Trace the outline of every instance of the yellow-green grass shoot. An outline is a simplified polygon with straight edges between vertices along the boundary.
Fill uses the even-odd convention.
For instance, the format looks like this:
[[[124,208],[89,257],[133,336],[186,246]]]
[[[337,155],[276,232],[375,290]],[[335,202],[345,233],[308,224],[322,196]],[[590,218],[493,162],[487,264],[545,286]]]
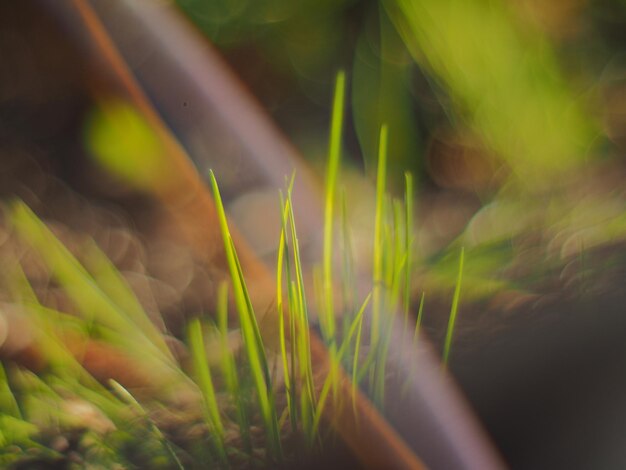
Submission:
[[[247,356],[258,399],[262,417],[267,429],[268,445],[275,458],[280,461],[282,460],[282,450],[277,416],[265,351],[252,305],[230,233],[225,212],[214,172],[210,171],[210,180],[215,202],[218,219],[231,279],[235,303],[237,307],[239,320]]]
[[[365,363],[364,368],[368,369],[374,390],[374,400],[380,395],[377,391],[381,382],[385,367],[381,360],[381,341],[384,334],[382,330],[387,323],[386,319],[381,318],[387,307],[385,299],[389,285],[384,281],[389,281],[389,254],[386,249],[390,246],[389,239],[386,205],[386,176],[388,133],[387,126],[383,124],[380,129],[378,158],[376,180],[375,213],[372,272],[372,318],[370,328],[370,351]]]
[[[335,243],[334,224],[334,216],[336,200],[337,182],[340,169],[341,140],[345,97],[345,73],[342,71],[337,74],[333,100],[330,137],[329,144],[329,158],[327,168],[325,186],[326,191],[325,198],[324,227],[323,256],[323,294],[324,301],[320,324],[325,339],[332,346],[335,333],[335,324],[333,294],[333,248]]]
[[[196,317],[191,320],[187,325],[188,339],[192,361],[197,383],[201,392],[203,399],[205,420],[210,431],[215,436],[214,445],[220,458],[226,462],[226,453],[224,443],[224,426],[220,414],[220,408],[218,404],[211,374],[206,355],[206,351],[200,318]]]
[[[356,417],[357,416],[356,405],[356,397],[358,384],[357,379],[358,363],[360,352],[362,333],[363,319],[363,315],[371,297],[371,292],[366,298],[354,319],[348,333],[348,337],[345,344],[349,345],[350,338],[354,334],[354,330],[356,330],[356,338],[353,358],[352,367],[352,399],[353,411]]]
[[[373,298],[371,330],[371,349],[374,353],[379,343],[382,304],[383,274],[384,267],[383,238],[384,221],[385,215],[384,211],[385,195],[386,173],[387,147],[388,132],[386,125],[382,125],[380,130],[379,139],[379,147],[377,171],[375,210],[375,219],[373,249],[373,271],[372,275],[373,287]]]
[[[403,306],[404,310],[404,330],[406,331],[408,327],[408,321],[410,308],[411,290],[412,257],[413,241],[413,179],[411,173],[405,172],[405,193],[404,197],[405,207],[405,218],[404,222],[405,234],[404,239],[405,245],[404,249],[405,253],[405,265],[404,300]]]
[[[386,375],[386,368],[388,353],[393,327],[396,317],[401,290],[404,285],[403,271],[405,267],[404,243],[401,238],[404,234],[400,222],[403,210],[399,201],[386,198],[383,209],[384,226],[382,248],[383,280],[380,284],[380,309],[379,326],[380,336],[375,351],[373,395],[374,402],[382,406],[384,402],[384,394]]]
[[[462,246],[460,254],[458,273],[452,301],[451,310],[446,335],[442,359],[443,367],[447,367],[450,355],[453,336],[458,312],[459,303],[462,279],[464,263],[464,249]]]
[[[282,272],[285,271],[288,303],[288,310],[284,311],[282,299],[279,299],[281,319],[280,317],[281,352],[287,392],[289,413],[293,429],[297,426],[298,417],[301,423],[308,444],[312,444],[315,438],[313,430],[313,417],[316,400],[313,378],[310,352],[308,311],[300,252],[292,200],[292,190],[294,177],[288,187],[286,201],[281,194],[282,216],[282,228],[279,246],[277,273],[277,281],[281,283],[277,288],[277,295],[282,295]],[[289,321],[289,333],[290,353],[287,354],[284,319],[285,314]],[[299,390],[299,413],[296,408],[297,394]],[[288,249],[291,241],[291,251]],[[291,267],[293,263],[293,272]]]
[[[286,240],[287,234],[287,223],[288,211],[281,193],[282,226],[277,253],[276,286],[277,312],[279,316],[279,325],[280,347],[284,378],[285,389],[289,416],[292,431],[296,432],[298,419],[298,415],[296,401],[296,391],[295,354],[295,323],[292,315],[289,310],[285,310],[283,304],[283,270],[287,270],[287,288],[290,289],[290,267],[287,242]],[[287,345],[285,321],[286,315],[289,321],[289,354],[287,351]]]
[[[237,415],[237,419],[244,450],[250,455],[252,451],[252,447],[249,430],[249,422],[246,413],[244,401],[240,387],[235,360],[228,341],[228,283],[222,282],[218,288],[217,299],[217,321],[221,344],[222,351],[220,363],[220,369],[225,381],[228,392],[234,402]]]
[[[310,350],[309,327],[309,319],[306,295],[304,285],[304,279],[298,238],[297,233],[292,198],[292,191],[290,187],[287,196],[291,237],[293,248],[293,258],[296,276],[295,282],[298,302],[298,342],[300,350],[300,355],[298,359],[300,366],[301,376],[304,381],[303,385],[309,396],[308,399],[310,403],[314,403],[315,399],[315,393],[313,383]]]
[[[343,296],[343,312],[353,312],[355,307],[355,298],[356,296],[354,278],[354,265],[352,241],[348,218],[348,212],[346,192],[344,187],[341,194],[341,239],[342,243],[341,247],[342,251],[342,283],[341,281]],[[342,327],[342,331],[346,331],[349,327],[350,318],[345,314]]]

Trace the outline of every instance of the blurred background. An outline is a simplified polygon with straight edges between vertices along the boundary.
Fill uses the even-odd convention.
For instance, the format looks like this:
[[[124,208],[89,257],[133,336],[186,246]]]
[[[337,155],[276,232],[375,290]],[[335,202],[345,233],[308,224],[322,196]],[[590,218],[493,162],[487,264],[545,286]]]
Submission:
[[[495,175],[503,177],[512,171],[525,178],[569,166],[578,159],[606,155],[620,146],[619,91],[623,79],[622,36],[624,9],[620,1],[561,0],[549,3],[534,1],[437,2],[421,1],[366,1],[300,2],[296,5],[278,0],[268,2],[179,0],[178,4],[219,49],[299,149],[310,159],[324,155],[330,90],[337,69],[346,69],[350,80],[350,115],[345,130],[347,156],[371,169],[376,152],[377,128],[386,121],[392,131],[390,154],[393,179],[407,169],[416,173],[424,184],[484,191],[493,188]]]

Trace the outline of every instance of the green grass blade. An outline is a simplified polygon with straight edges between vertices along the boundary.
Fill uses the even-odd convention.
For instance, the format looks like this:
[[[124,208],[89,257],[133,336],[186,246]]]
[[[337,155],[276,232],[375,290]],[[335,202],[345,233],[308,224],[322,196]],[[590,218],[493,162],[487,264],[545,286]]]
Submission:
[[[243,340],[251,345],[255,350],[258,355],[259,370],[263,373],[263,378],[269,389],[271,382],[271,378],[267,359],[259,327],[256,318],[252,303],[246,286],[242,269],[238,258],[236,255],[235,247],[232,239],[229,239],[230,243],[230,249],[234,256],[236,272],[239,280],[240,291],[235,295],[241,297],[246,306],[245,312],[247,313],[242,324],[246,326],[241,330],[247,332]]]
[[[206,411],[206,418],[207,424],[212,431],[217,437],[218,446],[221,450],[220,453],[224,455],[223,443],[224,433],[224,428],[221,417],[213,383],[207,359],[201,321],[196,317],[191,320],[187,326],[188,339],[195,376],[202,395]]]
[[[373,246],[373,303],[371,333],[372,350],[376,350],[380,334],[380,318],[382,307],[383,272],[384,268],[383,247],[383,233],[385,217],[384,205],[385,201],[386,167],[387,155],[387,144],[388,134],[386,125],[382,125],[380,130],[377,175],[375,210],[374,245]]]
[[[347,201],[345,187],[341,194],[341,233],[343,257],[343,261],[342,265],[343,269],[342,277],[343,299],[343,312],[354,312],[354,299],[355,295],[354,276],[354,267],[353,250],[349,227]]]
[[[345,73],[342,71],[337,74],[334,93],[329,146],[329,158],[326,176],[326,185],[324,223],[323,266],[323,289],[325,302],[323,312],[320,318],[323,335],[328,342],[332,342],[335,334],[335,325],[333,295],[333,260],[334,232],[334,213],[337,181],[340,168],[341,138],[344,111],[345,81]]]
[[[282,451],[278,426],[278,420],[272,393],[269,371],[265,351],[256,319],[249,295],[246,288],[241,268],[229,230],[225,212],[214,172],[210,171],[210,179],[221,233],[223,239],[225,252],[230,274],[235,302],[237,307],[244,344],[255,386],[261,412],[267,428],[268,436],[268,443],[274,455],[278,460],[282,460]]]
[[[350,323],[347,333],[343,339],[340,349],[339,348],[338,358],[342,359],[346,353],[351,343],[353,335],[358,331],[359,327],[362,323],[362,319],[366,308],[371,298],[372,294],[370,292],[366,297],[357,313],[353,318]],[[356,348],[360,347],[357,343]]]
[[[381,339],[383,335],[383,324],[381,316],[386,305],[386,297],[389,279],[390,266],[388,252],[390,246],[387,219],[385,186],[386,186],[387,147],[388,135],[387,126],[383,124],[380,129],[375,202],[375,217],[373,246],[372,277],[373,288],[372,293],[372,318],[370,328],[370,350],[364,364],[366,368],[370,370],[370,378],[375,392],[376,384],[381,380],[377,377],[384,373],[384,366],[380,363],[381,357]],[[376,392],[373,397],[376,399]],[[374,366],[372,370],[370,364]]]
[[[226,383],[227,389],[235,405],[237,416],[237,420],[244,449],[249,455],[252,451],[252,447],[249,430],[249,422],[246,414],[245,405],[240,387],[235,360],[228,341],[228,283],[222,282],[218,288],[217,299],[217,310],[218,328],[221,341],[222,353],[220,363],[220,369]]]
[[[328,374],[326,378],[318,399],[311,428],[310,439],[313,439],[317,435],[320,421],[330,392],[333,387],[333,383],[336,379],[332,371],[333,367],[331,363],[330,367],[331,369]],[[309,445],[312,445],[313,441],[309,439]],[[331,362],[336,359],[330,358]]]
[[[309,320],[302,265],[301,260],[298,237],[295,222],[295,218],[293,210],[292,193],[290,188],[288,192],[288,202],[290,226],[293,249],[293,257],[296,276],[296,291],[298,303],[298,314],[297,318],[298,324],[297,338],[300,352],[298,360],[300,366],[301,376],[304,381],[303,387],[306,391],[303,400],[308,401],[307,405],[302,405],[308,410],[313,407],[316,400],[315,396],[309,339]]]
[[[362,312],[359,316],[357,331],[352,368],[352,397],[353,411],[356,417],[357,414],[356,405],[356,400],[358,384],[358,374],[359,370],[358,363],[360,354],[360,350],[362,338],[363,322],[363,315]],[[366,299],[368,303],[371,296],[371,292]],[[365,311],[365,303],[362,310]]]
[[[407,172],[405,174],[405,219],[404,223],[405,227],[404,245],[405,259],[404,306],[404,330],[407,331],[410,306],[411,283],[412,269],[413,228],[413,179],[411,173]]]
[[[292,311],[293,300],[291,298],[291,293],[288,294],[289,302],[289,310],[286,311],[283,306],[283,294],[282,290],[283,282],[282,276],[284,268],[286,270],[287,282],[287,286],[291,286],[291,274],[290,270],[286,236],[287,234],[287,219],[289,212],[288,206],[290,201],[284,201],[281,193],[280,199],[281,201],[282,225],[279,243],[277,259],[277,282],[276,287],[277,309],[279,317],[279,326],[280,344],[287,401],[287,405],[292,432],[297,430],[296,388],[295,365],[296,360],[294,343],[295,339],[295,328]],[[289,318],[290,344],[290,350],[288,354],[287,347],[285,323],[285,316]]]
[[[447,330],[442,360],[444,368],[448,364],[453,336],[458,310],[464,263],[464,248],[461,248],[461,252],[459,262],[459,267],[457,279],[454,293],[452,303],[450,315]]]

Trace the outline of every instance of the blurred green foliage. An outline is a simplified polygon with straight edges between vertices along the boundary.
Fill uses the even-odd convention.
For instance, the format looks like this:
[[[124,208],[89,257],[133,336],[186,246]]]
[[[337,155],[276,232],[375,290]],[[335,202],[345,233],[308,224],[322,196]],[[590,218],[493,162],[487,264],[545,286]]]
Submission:
[[[436,78],[442,82],[454,99],[455,111],[463,116],[472,129],[484,138],[485,142],[501,156],[516,175],[527,183],[549,182],[559,171],[571,168],[583,159],[595,136],[594,129],[562,78],[549,44],[537,30],[525,35],[516,28],[504,3],[493,1],[486,2],[447,0],[400,0],[389,3],[392,14],[407,44],[411,46],[415,58],[426,66]]]
[[[403,169],[412,169],[423,180],[432,180],[432,160],[444,158],[432,150],[433,140],[470,132],[482,142],[484,153],[496,154],[498,165],[490,170],[513,174],[518,182],[531,183],[548,182],[556,174],[585,162],[597,142],[603,142],[598,110],[608,63],[615,63],[623,38],[616,19],[624,16],[623,2],[570,0],[556,2],[487,0],[366,0],[320,1],[176,0],[179,5],[231,61],[281,125],[307,156],[322,157],[324,137],[332,78],[339,67],[348,70],[352,105],[344,143],[346,153],[358,159],[362,154],[366,166],[374,174],[377,131],[383,122],[390,125],[389,168],[392,186],[400,187]]]
[[[171,164],[162,148],[162,143],[154,130],[143,115],[130,105],[122,101],[113,100],[100,103],[99,107],[94,109],[85,126],[85,142],[93,158],[107,171],[133,186],[141,188],[152,188],[157,187],[167,181],[171,170]]]

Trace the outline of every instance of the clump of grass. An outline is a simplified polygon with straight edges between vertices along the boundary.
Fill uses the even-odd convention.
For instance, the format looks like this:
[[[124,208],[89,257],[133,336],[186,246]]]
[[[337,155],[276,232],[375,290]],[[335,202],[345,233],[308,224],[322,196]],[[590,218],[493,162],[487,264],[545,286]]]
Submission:
[[[292,190],[294,178],[292,177],[285,200],[281,195],[282,219],[282,226],[277,259],[277,297],[280,328],[281,353],[288,399],[288,408],[292,429],[297,429],[299,420],[307,442],[310,447],[316,436],[314,420],[316,401],[311,359],[309,337],[309,317],[304,282],[304,278],[292,201]],[[282,297],[282,276],[285,272],[285,285],[287,289],[287,309],[284,309]],[[284,322],[286,316],[289,328],[287,336]],[[290,348],[288,353],[285,345],[288,340]],[[297,406],[298,396],[300,407]]]
[[[10,269],[14,296],[30,314],[41,348],[50,363],[49,374],[41,379],[18,368],[7,373],[0,367],[0,443],[46,447],[36,441],[41,428],[29,422],[33,416],[44,416],[48,427],[70,418],[48,413],[46,404],[55,403],[55,409],[61,409],[66,396],[80,397],[113,421],[116,432],[95,438],[99,462],[134,464],[133,452],[155,451],[154,468],[183,467],[189,462],[208,462],[217,467],[229,467],[235,457],[247,467],[258,463],[253,408],[258,407],[265,434],[269,463],[282,466],[286,459],[281,432],[287,419],[292,433],[302,438],[308,452],[321,442],[320,423],[329,402],[343,399],[336,394],[342,365],[352,379],[352,405],[365,376],[376,403],[383,404],[391,326],[401,310],[405,327],[409,323],[413,240],[413,179],[406,173],[404,203],[387,196],[386,181],[388,129],[381,126],[376,186],[372,289],[367,295],[356,292],[345,196],[337,197],[341,160],[341,127],[344,113],[345,75],[340,72],[336,79],[326,180],[325,216],[323,258],[316,283],[321,334],[328,345],[329,367],[322,384],[314,381],[310,339],[310,313],[292,198],[295,176],[290,179],[285,195],[280,197],[281,223],[276,272],[276,305],[280,348],[276,355],[266,349],[231,235],[215,174],[209,174],[231,282],[219,287],[216,309],[216,339],[222,352],[218,360],[219,376],[207,359],[206,319],[196,318],[187,323],[187,339],[194,371],[190,375],[177,364],[158,329],[152,323],[119,272],[93,242],[86,243],[81,264],[22,201],[13,203],[6,213],[16,232],[36,251],[80,312],[79,318],[41,306],[18,264]],[[163,404],[137,397],[114,380],[107,387],[95,380],[63,342],[69,332],[75,332],[83,341],[93,336],[125,352],[175,392],[182,390],[194,392],[203,411],[198,418],[206,431],[199,442],[175,446],[150,413]],[[229,288],[237,310],[244,358],[236,358],[229,346],[228,301]],[[444,352],[444,365],[448,360],[458,308],[464,255],[462,250]],[[339,213],[343,251],[342,262],[344,278],[338,286],[333,272],[336,253],[335,216]],[[270,370],[270,361],[276,359],[283,373],[282,384]],[[415,329],[416,338],[424,311],[424,297],[422,293]],[[287,407],[281,411],[276,392],[283,385]],[[238,429],[238,449],[233,448],[229,430]],[[338,288],[343,290],[343,304],[340,312],[335,293]],[[18,378],[17,394],[10,385],[9,376]],[[138,419],[128,424],[129,408]],[[367,358],[361,359],[369,338]],[[224,390],[219,389],[221,375]]]
[[[254,383],[263,420],[267,431],[268,445],[273,455],[278,461],[282,461],[282,448],[275,402],[271,385],[269,369],[266,355],[255,314],[228,226],[225,212],[214,173],[210,171],[210,180],[216,206],[219,224],[224,243],[224,248],[232,284],[233,294],[238,312],[238,316],[244,342],[245,349]]]

